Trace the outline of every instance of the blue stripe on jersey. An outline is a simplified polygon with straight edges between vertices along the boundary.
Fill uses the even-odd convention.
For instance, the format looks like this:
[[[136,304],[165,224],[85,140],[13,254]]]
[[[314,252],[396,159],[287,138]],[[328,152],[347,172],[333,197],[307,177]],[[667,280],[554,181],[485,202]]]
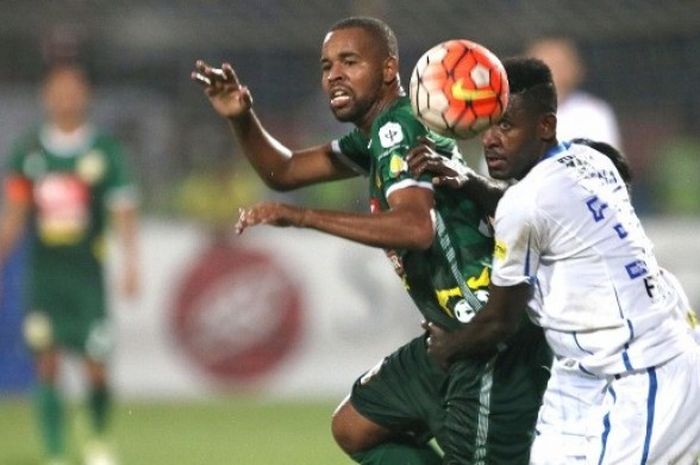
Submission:
[[[581,346],[578,340],[576,332],[573,332],[572,335],[577,346],[580,350],[591,355],[593,355],[593,352],[585,349]]]
[[[530,251],[531,243],[530,239],[531,239],[530,235],[528,233],[528,241],[526,254],[525,258],[524,269],[524,275],[530,277]]]
[[[622,353],[623,362],[626,370],[629,371],[633,371],[634,369],[632,365],[628,355],[627,350],[629,348],[628,344],[625,344],[625,349]]]
[[[588,370],[579,363],[579,365],[578,366],[581,371],[591,376],[595,376],[592,372]]]
[[[616,287],[613,286],[613,289],[620,316],[622,318],[624,318],[622,308]]]
[[[643,453],[640,465],[646,465],[648,457],[650,445],[650,441],[652,434],[655,410],[655,402],[657,390],[657,379],[655,369],[654,367],[647,369],[649,376],[649,392],[647,402],[647,413],[646,432],[643,450]]]

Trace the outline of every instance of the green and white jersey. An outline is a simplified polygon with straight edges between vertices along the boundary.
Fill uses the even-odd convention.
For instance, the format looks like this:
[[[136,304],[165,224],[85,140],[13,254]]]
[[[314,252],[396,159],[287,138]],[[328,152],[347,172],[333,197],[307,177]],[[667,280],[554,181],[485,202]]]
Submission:
[[[78,137],[71,136],[71,140],[62,142],[50,128],[45,127],[30,132],[15,145],[10,161],[8,178],[11,182],[24,184],[27,200],[32,204],[31,229],[33,236],[30,265],[35,289],[43,283],[55,281],[57,275],[71,274],[78,284],[82,278],[101,276],[101,263],[104,250],[103,237],[107,221],[108,208],[118,202],[135,202],[135,191],[122,156],[122,151],[116,140],[89,127],[82,128]]]
[[[388,196],[400,189],[414,187],[434,190],[436,207],[435,212],[436,236],[429,250],[390,250],[386,251],[409,293],[425,318],[450,329],[470,320],[474,314],[487,300],[493,242],[484,214],[473,202],[447,188],[434,189],[428,174],[415,179],[408,170],[405,158],[409,149],[417,145],[419,137],[426,136],[435,143],[439,152],[463,163],[454,140],[442,137],[430,131],[413,116],[408,98],[402,97],[376,118],[372,126],[370,140],[356,129],[332,143],[333,150],[340,159],[357,171],[369,176],[370,210],[376,212],[389,209]]]

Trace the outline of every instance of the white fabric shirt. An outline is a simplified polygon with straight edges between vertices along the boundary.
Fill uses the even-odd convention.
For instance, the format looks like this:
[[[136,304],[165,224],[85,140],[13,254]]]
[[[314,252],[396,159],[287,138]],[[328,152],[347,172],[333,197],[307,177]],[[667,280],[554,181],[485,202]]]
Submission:
[[[525,282],[534,284],[529,311],[533,321],[543,327],[549,343],[556,355],[578,360],[581,370],[597,375],[612,375],[657,365],[675,356],[693,344],[685,324],[677,317],[678,295],[661,276],[651,243],[645,234],[632,206],[624,184],[609,158],[587,146],[558,144],[517,184],[508,189],[497,207],[495,222],[496,245],[492,282],[499,286],[513,286]]]

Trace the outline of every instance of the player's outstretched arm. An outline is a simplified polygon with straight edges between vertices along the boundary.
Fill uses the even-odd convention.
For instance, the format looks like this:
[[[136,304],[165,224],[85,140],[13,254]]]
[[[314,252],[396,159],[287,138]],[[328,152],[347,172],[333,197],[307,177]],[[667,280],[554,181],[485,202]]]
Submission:
[[[433,200],[432,191],[423,188],[413,187],[398,190],[389,197],[390,209],[376,214],[366,214],[310,209],[278,203],[262,203],[249,208],[240,210],[236,230],[239,234],[249,227],[262,224],[285,227],[292,226],[313,229],[370,246],[388,249],[428,249],[434,240],[434,230],[431,215]]]
[[[198,60],[191,74],[191,79],[201,85],[213,108],[221,116],[226,118],[245,154],[260,177],[268,186],[276,190],[288,190],[317,182],[340,179],[355,176],[353,171],[338,161],[333,155],[329,144],[319,146],[299,151],[292,151],[267,132],[253,110],[253,99],[249,89],[240,82],[232,66],[225,62],[218,68],[210,66],[202,60]]]
[[[491,181],[467,167],[436,152],[430,141],[423,138],[420,144],[410,150],[407,156],[407,163],[410,171],[415,178],[426,172],[430,173],[434,176],[432,180],[434,185],[449,187],[461,191],[479,205],[486,214],[493,216],[497,205],[506,188]]]

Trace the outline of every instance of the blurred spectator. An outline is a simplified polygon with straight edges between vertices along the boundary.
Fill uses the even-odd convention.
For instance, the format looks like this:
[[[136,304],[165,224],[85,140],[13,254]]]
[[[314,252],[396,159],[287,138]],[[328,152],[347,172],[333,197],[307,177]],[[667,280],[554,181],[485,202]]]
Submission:
[[[5,182],[5,200],[0,222],[0,264],[4,263],[9,252],[29,226],[30,246],[27,281],[28,299],[24,327],[25,338],[34,355],[37,378],[35,401],[44,446],[51,465],[66,464],[68,428],[65,405],[58,384],[61,356],[68,352],[78,354],[83,362],[89,386],[88,404],[91,438],[84,444],[85,464],[112,465],[115,461],[106,439],[111,402],[106,365],[112,346],[109,328],[104,283],[105,232],[108,212],[114,221],[124,258],[123,290],[130,296],[138,292],[138,275],[136,261],[136,203],[135,190],[125,167],[120,146],[116,140],[102,133],[88,121],[88,109],[91,98],[90,88],[85,71],[72,64],[61,64],[51,68],[45,78],[41,94],[47,120],[41,125],[32,129],[16,143],[10,159]]]
[[[576,46],[572,40],[562,37],[549,37],[540,39],[530,44],[525,54],[542,60],[550,67],[558,95],[557,130],[558,137],[562,140],[568,140],[578,137],[584,137],[589,139],[608,143],[621,150],[621,140],[618,128],[617,119],[610,105],[601,99],[578,88],[585,78],[585,68]]]
[[[233,226],[238,217],[238,208],[256,203],[264,199],[266,189],[248,163],[226,153],[221,155],[197,157],[189,175],[184,178],[175,195],[176,209],[187,217],[197,221],[207,228],[215,245],[225,245],[230,240]]]
[[[653,203],[654,211],[662,214],[695,216],[700,214],[700,184],[696,178],[700,170],[700,141],[697,137],[675,137],[660,150],[650,171],[653,175],[652,184],[654,194]]]

